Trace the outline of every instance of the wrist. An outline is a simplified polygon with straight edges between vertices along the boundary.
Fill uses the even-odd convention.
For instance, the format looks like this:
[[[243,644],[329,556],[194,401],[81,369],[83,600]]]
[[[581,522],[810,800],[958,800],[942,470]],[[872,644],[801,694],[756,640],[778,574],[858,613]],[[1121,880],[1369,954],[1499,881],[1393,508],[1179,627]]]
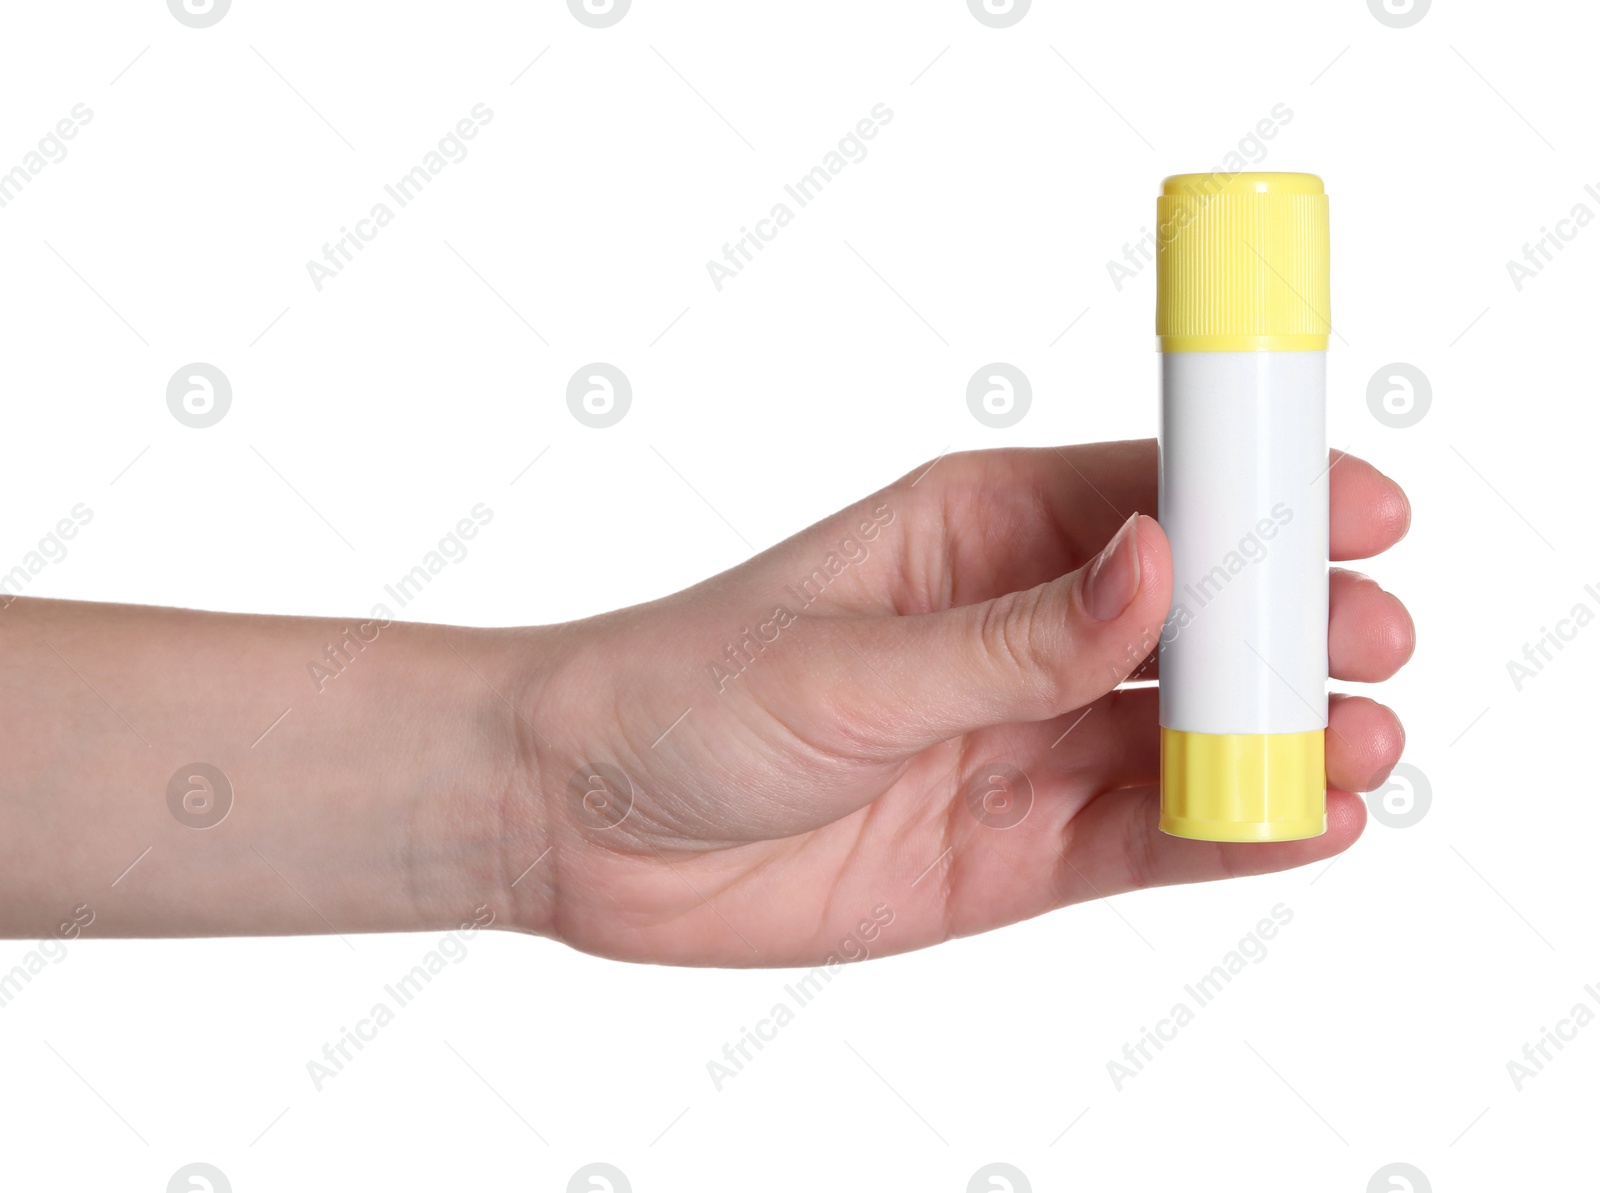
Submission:
[[[524,689],[543,687],[526,663],[539,657],[526,631],[395,623],[397,649],[387,657],[379,702],[368,714],[389,721],[384,731],[371,734],[372,751],[361,767],[377,783],[378,819],[386,822],[397,847],[395,889],[404,894],[404,908],[386,916],[398,927],[430,931],[474,926],[548,934],[553,923],[553,885],[547,881],[553,855],[541,857],[550,847],[543,801],[533,781],[543,750],[524,702]]]
[[[469,685],[463,734],[483,742],[480,781],[457,789],[451,815],[463,870],[458,881],[471,906],[483,902],[494,912],[494,927],[547,936],[557,935],[557,878],[560,870],[559,821],[554,815],[548,769],[553,762],[551,710],[561,706],[553,690],[563,626],[505,629],[449,629],[444,663]]]

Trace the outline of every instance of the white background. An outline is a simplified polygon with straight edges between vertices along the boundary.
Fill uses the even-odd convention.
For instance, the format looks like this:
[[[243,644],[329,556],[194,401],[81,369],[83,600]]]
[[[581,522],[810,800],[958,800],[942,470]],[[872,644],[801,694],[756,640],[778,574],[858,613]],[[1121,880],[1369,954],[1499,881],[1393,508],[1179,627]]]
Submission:
[[[1144,437],[1156,432],[1153,268],[1117,289],[1106,267],[1149,224],[1162,175],[1215,168],[1278,103],[1292,111],[1258,166],[1320,172],[1331,195],[1336,336],[1329,351],[1330,438],[1402,480],[1416,508],[1412,535],[1371,570],[1416,612],[1420,646],[1411,667],[1375,694],[1400,710],[1433,805],[1412,828],[1379,825],[1332,866],[1078,907],[984,937],[849,969],[720,1093],[705,1065],[776,1002],[792,972],[680,971],[606,963],[539,940],[491,932],[319,1094],[304,1065],[435,943],[424,936],[76,944],[0,1011],[0,1101],[6,1188],[161,1190],[184,1163],[214,1163],[237,1189],[563,1188],[583,1163],[614,1163],[637,1189],[964,1189],[983,1163],[1015,1164],[1035,1188],[1363,1189],[1385,1163],[1415,1164],[1435,1189],[1564,1188],[1591,1165],[1600,1028],[1586,1029],[1519,1093],[1505,1066],[1600,981],[1593,927],[1593,627],[1517,690],[1506,664],[1580,602],[1600,610],[1592,509],[1596,226],[1587,226],[1519,292],[1505,265],[1600,186],[1593,131],[1593,7],[1443,1],[1411,28],[1389,28],[1360,3],[1037,3],[1010,29],[986,28],[957,0],[637,3],[613,28],[585,28],[556,0],[438,5],[241,0],[211,29],[185,28],[158,1],[5,5],[0,42],[0,171],[13,167],[79,102],[94,118],[0,213],[6,434],[0,437],[0,570],[9,569],[78,501],[95,517],[30,594],[282,613],[361,614],[477,501],[497,517],[411,612],[426,620],[489,625],[556,621],[661,595],[724,568],[948,449]],[[895,118],[833,185],[719,293],[705,265],[880,102]],[[457,162],[318,293],[305,266],[479,102],[495,115]],[[1105,1068],[1278,903],[1294,913],[1271,947],[1120,1093]],[[233,382],[233,408],[209,430],[184,427],[166,409],[167,378],[189,361],[211,362]],[[627,373],[634,405],[614,428],[581,426],[564,402],[572,371],[599,359]],[[1005,431],[982,426],[966,409],[967,378],[998,359],[1032,379],[1033,408]],[[1427,375],[1432,407],[1411,427],[1389,427],[1368,409],[1368,379],[1397,360]],[[33,946],[6,942],[5,969]]]

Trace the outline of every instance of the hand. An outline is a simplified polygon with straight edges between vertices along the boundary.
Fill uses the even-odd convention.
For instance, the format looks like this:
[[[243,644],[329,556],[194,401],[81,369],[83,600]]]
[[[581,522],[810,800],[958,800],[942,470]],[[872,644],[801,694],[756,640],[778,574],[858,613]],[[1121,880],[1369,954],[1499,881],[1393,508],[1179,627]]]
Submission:
[[[504,822],[539,826],[512,836],[501,869],[518,878],[522,925],[596,954],[639,961],[730,966],[815,964],[914,949],[1130,889],[1275,871],[1331,857],[1354,843],[1366,820],[1360,792],[1381,785],[1403,749],[1402,725],[1389,709],[1365,697],[1333,696],[1327,733],[1328,831],[1317,839],[1271,844],[1211,844],[1159,833],[1157,689],[1117,684],[1157,676],[1151,653],[1170,604],[1173,568],[1165,535],[1148,512],[1156,507],[1156,447],[1142,441],[947,456],[732,570],[667,599],[527,635],[529,681],[519,702],[528,779],[505,796]],[[1358,572],[1331,570],[1329,654],[1332,678],[1368,682],[1389,678],[1413,653],[1414,627],[1402,604]],[[1407,533],[1411,509],[1397,484],[1347,454],[1330,470],[1330,555],[1340,561],[1375,556]]]

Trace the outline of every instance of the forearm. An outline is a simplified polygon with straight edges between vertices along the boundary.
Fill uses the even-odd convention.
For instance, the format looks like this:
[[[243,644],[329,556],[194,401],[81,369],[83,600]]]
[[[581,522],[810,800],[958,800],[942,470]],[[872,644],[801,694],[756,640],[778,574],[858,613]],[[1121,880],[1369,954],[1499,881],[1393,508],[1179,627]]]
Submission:
[[[536,737],[528,717],[535,640],[526,633],[369,621],[229,615],[170,609],[19,599],[0,609],[0,933],[18,938],[51,932],[83,905],[93,911],[92,935],[288,934],[453,928],[486,903],[501,924],[541,930],[546,912],[538,873],[510,885],[546,847],[539,806],[527,778]],[[197,763],[214,767],[226,780],[209,785]]]

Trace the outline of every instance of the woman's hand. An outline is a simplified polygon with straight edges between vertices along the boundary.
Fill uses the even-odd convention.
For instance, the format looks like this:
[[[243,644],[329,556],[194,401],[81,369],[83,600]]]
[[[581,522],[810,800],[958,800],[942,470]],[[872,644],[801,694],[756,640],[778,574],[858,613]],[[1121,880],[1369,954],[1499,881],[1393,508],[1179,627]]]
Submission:
[[[503,795],[504,873],[522,926],[605,956],[678,965],[809,965],[914,949],[1128,889],[1281,870],[1332,856],[1351,845],[1365,825],[1361,792],[1380,785],[1401,753],[1405,734],[1392,711],[1366,697],[1333,697],[1327,734],[1328,833],[1316,839],[1274,844],[1210,844],[1159,833],[1157,689],[1117,685],[1157,677],[1153,653],[1174,586],[1168,544],[1156,520],[1156,448],[1151,440],[1050,449],[981,452],[945,457],[734,569],[669,598],[576,623],[513,634],[525,679],[515,703],[525,772]],[[1329,668],[1334,679],[1374,682],[1391,676],[1413,653],[1414,627],[1402,604],[1360,573],[1334,568],[1330,576]],[[1407,533],[1410,507],[1396,484],[1361,460],[1341,455],[1330,472],[1330,555],[1340,561],[1378,555]]]

